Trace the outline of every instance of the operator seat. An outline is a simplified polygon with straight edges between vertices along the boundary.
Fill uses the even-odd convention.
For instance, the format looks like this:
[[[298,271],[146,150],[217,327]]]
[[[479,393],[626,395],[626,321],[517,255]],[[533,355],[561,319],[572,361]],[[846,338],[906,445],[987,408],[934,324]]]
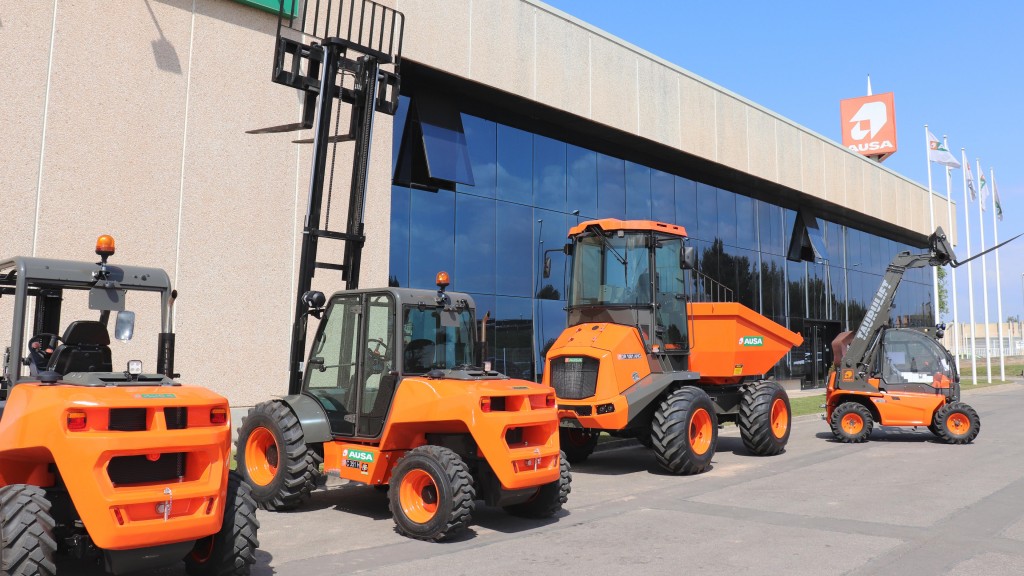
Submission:
[[[109,336],[106,326],[98,321],[73,321],[66,329],[63,338],[63,342],[54,352],[49,364],[49,370],[65,375],[74,372],[113,372]]]

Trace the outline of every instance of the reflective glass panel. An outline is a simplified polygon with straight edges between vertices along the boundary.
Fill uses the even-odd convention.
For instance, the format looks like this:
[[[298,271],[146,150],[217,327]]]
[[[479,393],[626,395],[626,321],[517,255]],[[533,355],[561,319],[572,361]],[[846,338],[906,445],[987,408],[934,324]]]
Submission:
[[[626,206],[625,219],[649,220],[652,218],[651,205],[651,169],[645,166],[627,161],[625,165],[626,183]]]
[[[472,116],[463,114],[462,118],[474,180],[473,186],[458,183],[455,190],[477,195],[493,197],[495,193],[497,178],[497,125],[493,122]]]
[[[409,287],[410,209],[410,190],[402,187],[393,186],[391,198],[391,222],[389,272],[389,286]]]
[[[533,202],[533,135],[528,132],[502,125],[498,125],[497,154],[498,163],[497,174],[497,198],[530,206]]]
[[[540,136],[534,136],[534,180],[535,206],[542,208],[564,212],[566,211],[566,191],[567,183],[566,160],[566,144],[552,139]]]
[[[455,228],[455,266],[452,287],[460,291],[493,293],[495,288],[495,203],[493,199],[458,193],[456,201]]]
[[[528,206],[498,201],[496,205],[496,268],[498,279],[495,289],[495,294],[529,297],[533,292],[533,254],[536,249],[533,240],[533,209]]]
[[[410,274],[409,285],[413,287],[429,288],[434,286],[437,272],[454,270],[454,246],[455,192],[443,190],[436,192],[413,189],[411,194],[410,249]]]
[[[578,210],[580,218],[584,220],[598,216],[597,172],[597,153],[568,144],[566,152],[568,173],[567,182],[567,212],[571,213]]]

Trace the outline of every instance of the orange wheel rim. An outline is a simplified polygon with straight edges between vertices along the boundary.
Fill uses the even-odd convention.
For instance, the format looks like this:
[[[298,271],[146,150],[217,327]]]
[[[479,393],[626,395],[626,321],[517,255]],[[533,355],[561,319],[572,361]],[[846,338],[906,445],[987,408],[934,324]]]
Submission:
[[[777,438],[781,438],[785,435],[788,428],[789,420],[789,413],[784,399],[778,398],[772,403],[770,418],[771,426],[773,435]]]
[[[399,489],[400,503],[403,511],[410,520],[419,524],[423,524],[430,521],[437,513],[438,492],[436,484],[430,474],[423,470],[416,469],[407,473],[403,478]]]
[[[708,411],[702,408],[695,411],[690,421],[689,430],[689,442],[692,450],[696,455],[701,455],[707,452],[711,444],[712,430],[712,422]]]
[[[250,480],[255,484],[262,486],[270,485],[276,475],[280,454],[278,445],[272,433],[267,428],[257,427],[251,433],[246,442],[245,449],[245,464]]]
[[[197,563],[204,564],[212,557],[214,542],[213,536],[208,537],[197,540],[197,541],[190,555],[191,559]]]
[[[860,433],[864,426],[863,418],[859,414],[853,413],[845,414],[841,421],[841,428],[849,434],[854,435]]]
[[[957,435],[964,435],[969,431],[970,425],[969,419],[964,414],[958,413],[954,413],[949,415],[946,421],[947,429]]]

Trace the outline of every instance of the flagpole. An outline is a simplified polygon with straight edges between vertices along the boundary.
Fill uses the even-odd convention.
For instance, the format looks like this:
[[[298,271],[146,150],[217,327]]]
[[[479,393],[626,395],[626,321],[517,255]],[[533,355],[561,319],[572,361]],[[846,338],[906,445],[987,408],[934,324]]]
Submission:
[[[960,331],[958,314],[956,272],[954,268],[950,267],[949,274],[951,278],[952,290],[953,325],[954,347],[954,354],[958,375],[960,370]],[[953,221],[951,205],[951,167],[945,166],[947,201],[947,220],[948,226],[947,235],[951,237],[953,229]],[[948,151],[948,139],[944,134],[943,139],[944,148]]]
[[[996,272],[997,300],[997,317],[1000,360],[1000,381],[1005,381],[1005,360],[1004,355],[1002,315],[1001,296],[1001,284],[1000,269],[999,250],[995,250]],[[996,201],[996,188],[994,172],[994,168],[990,168],[990,172],[992,183],[992,206],[993,228],[994,238],[993,245],[998,245],[998,231]]]
[[[968,268],[969,316],[970,320],[971,342],[970,350],[972,363],[972,384],[977,384],[976,333],[976,328],[974,310],[973,277],[973,270],[972,261],[967,261]],[[967,174],[969,169],[969,165],[966,155],[965,148],[961,148],[962,158],[962,164],[965,168],[963,172],[964,211],[966,244],[968,257],[972,256],[969,220],[969,201],[967,179]]]
[[[991,375],[991,357],[990,350],[988,297],[987,286],[987,271],[986,258],[984,255],[980,257],[982,267],[984,319],[985,327],[984,333],[985,339],[985,354],[987,370],[987,383],[991,384],[992,380]],[[983,173],[980,166],[980,159],[976,158],[976,165],[979,176],[979,208],[980,248],[980,252],[985,252],[984,213],[984,192],[985,185],[980,183],[983,178]]]
[[[929,234],[935,231],[932,184],[931,159],[929,154],[930,144],[928,125],[923,126],[925,131],[926,153],[926,161],[928,173],[928,203],[930,222]],[[939,325],[939,297],[938,284],[937,267],[933,266],[931,268],[933,279],[933,325]]]

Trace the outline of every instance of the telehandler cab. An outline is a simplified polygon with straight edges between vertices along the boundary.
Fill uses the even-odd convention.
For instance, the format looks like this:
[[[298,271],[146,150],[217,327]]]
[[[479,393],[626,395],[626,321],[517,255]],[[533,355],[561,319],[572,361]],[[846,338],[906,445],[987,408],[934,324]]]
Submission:
[[[572,228],[564,252],[572,258],[568,305],[568,327],[547,352],[543,382],[552,386],[557,394],[562,448],[572,462],[584,461],[594,449],[600,432],[635,438],[654,451],[659,465],[674,474],[697,474],[709,468],[715,451],[719,422],[737,422],[744,445],[755,455],[774,455],[783,452],[789,437],[791,421],[789,397],[779,384],[760,377],[793,347],[800,344],[803,338],[736,302],[690,302],[691,287],[696,281],[709,282],[694,269],[695,250],[687,245],[684,227],[658,222],[608,219],[584,222]]]
[[[956,261],[954,250],[939,227],[929,238],[929,251],[918,254],[903,252],[894,257],[888,267],[878,290],[857,330],[840,333],[832,343],[835,362],[829,371],[826,392],[826,411],[823,417],[829,422],[834,438],[843,443],[865,442],[869,437],[875,422],[885,426],[925,426],[947,444],[964,444],[972,442],[980,432],[980,418],[974,408],[960,401],[960,379],[953,357],[937,339],[942,337],[944,326],[938,326],[934,337],[915,329],[889,327],[889,311],[906,270],[928,266],[945,266],[957,267],[1015,240],[1017,236],[963,261]]]
[[[0,574],[14,576],[55,574],[58,555],[74,562],[97,563],[116,575],[185,561],[189,575],[248,575],[257,545],[256,505],[240,476],[230,472],[230,418],[226,399],[204,388],[182,385],[175,381],[172,307],[176,294],[162,269],[109,264],[115,249],[114,238],[103,235],[95,245],[100,263],[22,257],[0,260],[0,315],[14,320],[0,378]],[[142,318],[161,329],[153,342],[156,355],[155,372],[146,371],[142,360],[131,360],[117,368],[113,365],[109,327],[113,312],[115,339],[125,342],[133,337],[136,313],[126,310],[126,304],[142,307],[149,299],[159,318]],[[95,311],[94,319],[77,319],[87,310]]]

